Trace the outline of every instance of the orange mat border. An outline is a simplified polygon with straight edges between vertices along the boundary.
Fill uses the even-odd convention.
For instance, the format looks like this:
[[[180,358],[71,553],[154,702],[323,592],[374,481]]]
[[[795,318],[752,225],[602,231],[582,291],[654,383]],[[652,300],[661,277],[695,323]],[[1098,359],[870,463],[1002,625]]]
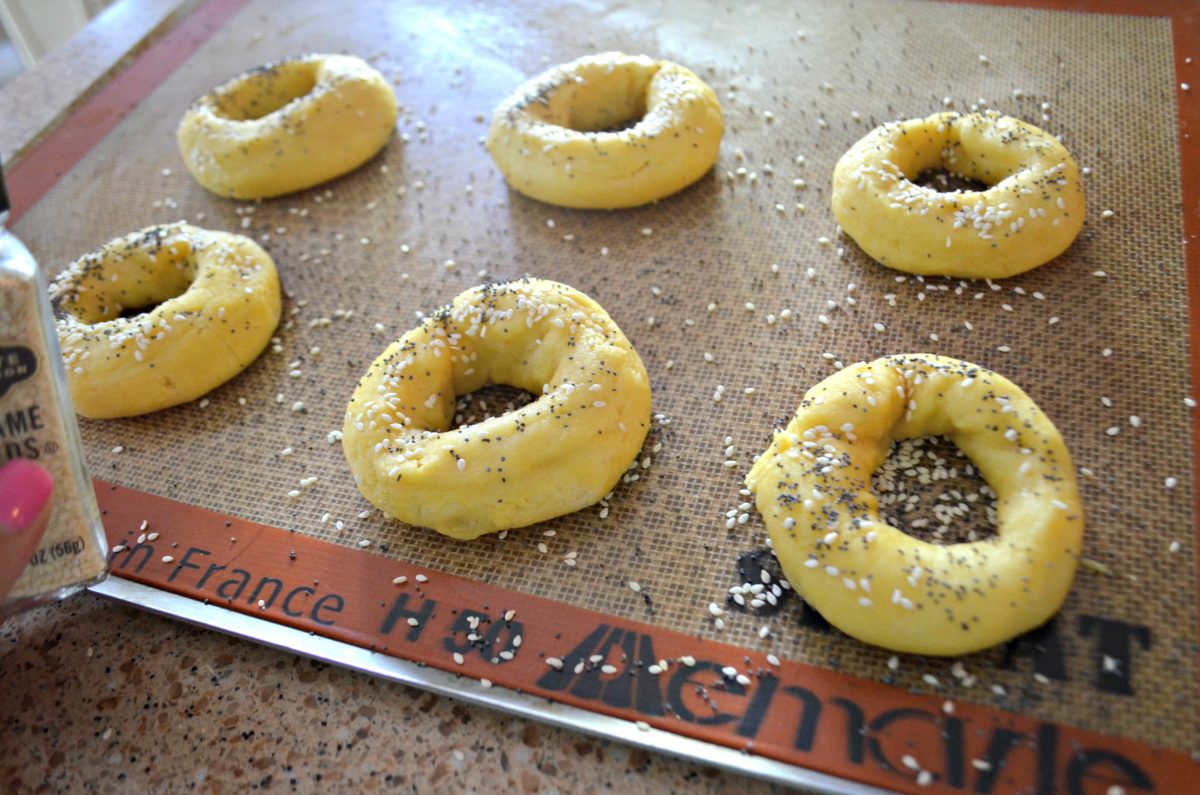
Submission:
[[[113,573],[126,579],[420,664],[693,738],[887,789],[927,793],[1105,793],[1115,784],[1128,792],[1179,793],[1195,782],[1200,767],[1185,754],[948,698],[938,693],[916,694],[874,681],[787,660],[769,661],[765,654],[471,580],[99,481],[97,493],[113,553]],[[907,755],[929,772],[928,782],[903,761]],[[668,660],[663,672],[649,668]]]
[[[1112,785],[1143,792],[1184,792],[1200,770],[1186,754],[971,704],[945,702],[941,696],[915,695],[883,684],[788,661],[774,667],[759,653],[440,573],[99,481],[96,486],[111,543],[115,575],[384,653],[681,734],[874,785],[917,792],[1104,792]],[[142,53],[30,151],[8,174],[16,218],[38,200],[155,88],[225,24],[249,0],[208,0]],[[1200,107],[1193,91],[1177,90],[1188,283],[1192,384],[1200,382],[1200,241]],[[1185,0],[1134,3],[1120,0],[967,0],[981,4],[1171,18],[1177,81],[1183,83],[1200,70],[1190,49],[1200,47],[1200,7]],[[929,764],[932,777],[925,787],[900,758],[906,753]],[[156,542],[135,544],[143,520],[161,529]],[[586,661],[599,652],[622,667],[610,673]],[[675,661],[663,673],[649,674],[649,664],[691,656],[694,666]],[[748,685],[722,671],[728,666],[751,677]],[[552,654],[565,661],[561,673],[545,662]],[[1200,425],[1193,422],[1193,449],[1200,449]],[[980,771],[972,760],[985,760],[991,767]],[[389,584],[397,576],[409,577],[404,585]],[[1195,511],[1200,515],[1199,476]]]

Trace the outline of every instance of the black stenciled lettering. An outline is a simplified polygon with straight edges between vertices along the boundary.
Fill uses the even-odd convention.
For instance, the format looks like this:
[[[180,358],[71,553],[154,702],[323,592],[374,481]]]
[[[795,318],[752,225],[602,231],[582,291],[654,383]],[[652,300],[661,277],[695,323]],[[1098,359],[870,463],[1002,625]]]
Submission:
[[[1090,638],[1094,630],[1098,635],[1096,660],[1097,670],[1093,684],[1102,691],[1122,695],[1133,695],[1132,678],[1132,641],[1136,640],[1143,650],[1148,650],[1151,642],[1151,633],[1148,627],[1095,616],[1081,615],[1078,619],[1078,631],[1083,638]]]
[[[864,760],[865,735],[867,730],[864,712],[858,704],[848,699],[839,697],[834,699],[832,703],[842,709],[846,714],[846,750],[849,761],[860,766]]]
[[[965,768],[966,760],[963,723],[959,718],[948,717],[943,720],[942,727],[942,735],[945,742],[944,749],[944,762],[945,766],[944,779],[946,784],[960,790],[965,787],[966,779]]]
[[[600,662],[590,666],[577,678],[570,692],[575,696],[591,700],[600,696],[602,689],[606,691],[612,688],[607,694],[608,698],[617,703],[611,705],[626,707],[631,703],[631,680],[620,671],[616,678],[606,684],[602,678],[603,673],[599,666],[606,664],[610,653],[615,646],[621,644],[624,658],[628,663],[633,657],[635,649],[636,635],[620,629],[614,629],[595,653],[603,658]],[[606,698],[605,703],[610,703]]]
[[[518,648],[513,642],[516,637],[523,635],[523,625],[520,621],[515,620],[508,622],[496,622],[491,625],[483,638],[483,644],[479,650],[481,655],[486,659],[501,664],[509,661],[497,655],[505,651],[511,652],[515,655]]]
[[[707,692],[708,684],[695,678],[706,671],[714,673],[724,685],[723,693],[741,696],[745,694],[743,686],[734,680],[725,678],[722,673],[723,666],[715,662],[703,660],[690,667],[684,666],[678,667],[667,684],[666,699],[672,710],[680,719],[700,725],[722,725],[737,720],[737,715],[720,711],[717,704],[710,698],[708,704],[712,711],[710,715],[698,716],[685,704],[685,688],[689,687],[694,691]]]
[[[798,686],[789,686],[784,688],[784,692],[797,698],[801,703],[801,715],[793,742],[793,747],[798,750],[805,751],[811,750],[815,740],[818,723],[822,708],[822,703],[819,697],[806,688]]]
[[[262,577],[251,595],[247,598],[247,604],[256,605],[263,609],[267,609],[271,608],[278,597],[283,588],[283,584],[282,580],[268,577]],[[262,590],[269,585],[272,587],[270,597],[265,600],[262,596]]]
[[[1008,642],[1005,646],[1001,667],[1007,670],[1014,670],[1016,666],[1015,659],[1019,657],[1027,657],[1032,660],[1034,672],[1053,680],[1064,681],[1068,679],[1065,664],[1065,655],[1062,637],[1059,631],[1057,617],[1039,627]]]
[[[469,653],[476,645],[465,636],[472,634],[478,634],[471,626],[470,619],[477,618],[480,623],[488,622],[491,620],[489,615],[480,611],[462,610],[450,628],[450,634],[443,639],[443,648],[452,653]],[[461,634],[464,639],[460,642],[456,639]]]
[[[1084,795],[1088,792],[1101,791],[1113,792],[1118,786],[1124,793],[1132,793],[1131,787],[1148,792],[1154,792],[1155,786],[1152,780],[1140,767],[1126,757],[1105,749],[1087,749],[1073,756],[1067,766],[1066,775],[1067,795]],[[1099,787],[1087,787],[1087,781],[1096,781]]]
[[[885,769],[894,770],[898,772],[907,770],[904,766],[888,759],[879,740],[879,734],[885,734],[892,724],[902,721],[915,720],[925,722],[936,728],[939,720],[933,713],[925,710],[904,707],[884,711],[871,720],[868,725],[867,747],[878,764]],[[916,731],[906,726],[902,736],[907,740],[912,738]]]
[[[1037,770],[1036,791],[1037,795],[1054,795],[1056,790],[1055,783],[1057,765],[1058,729],[1053,724],[1040,724],[1037,731],[1036,741],[1037,757]]]
[[[145,565],[153,555],[154,551],[152,545],[148,544],[140,544],[135,546],[127,548],[121,552],[117,553],[111,553],[110,560],[112,568],[118,568],[123,571],[127,569],[135,553],[143,553],[142,558],[134,569],[134,573],[140,573]]]
[[[833,629],[832,625],[818,612],[802,599],[800,599],[801,607],[798,618],[798,623],[803,627],[824,633],[831,633]]]
[[[587,635],[563,660],[562,670],[550,668],[539,679],[537,683],[538,687],[557,692],[566,689],[570,684],[574,676],[574,668],[582,661],[589,657],[596,646],[605,635],[609,632],[610,628],[608,624],[600,624]]]
[[[415,610],[408,607],[409,593],[402,593],[397,596],[382,625],[380,632],[385,635],[390,635],[400,620],[405,620],[407,631],[405,635],[405,640],[411,642],[418,640],[426,624],[432,617],[437,604],[436,600],[423,599],[421,607]],[[409,618],[415,619],[417,623],[413,625],[406,623]]]
[[[642,714],[656,716],[665,715],[658,678],[647,671],[648,666],[656,662],[651,636],[627,631],[619,637],[625,668],[614,678],[604,681],[599,697],[604,704],[616,708],[627,708],[632,705]],[[578,681],[571,692],[580,696],[580,686],[586,682],[590,691],[593,682],[601,681],[596,671],[591,671]],[[617,636],[622,630],[614,630],[599,652],[607,657]]]
[[[659,677],[648,672],[648,666],[655,663],[656,657],[651,636],[647,634],[642,634],[639,639],[639,659],[643,664],[636,669],[635,680],[635,709],[643,715],[660,716],[665,714],[660,686]]]
[[[281,604],[281,609],[284,614],[290,617],[297,618],[303,616],[303,610],[292,611],[291,607],[291,600],[299,594],[304,593],[310,597],[315,595],[315,589],[305,586],[297,586],[287,593]]]
[[[769,672],[758,677],[751,699],[745,710],[736,730],[736,734],[743,737],[753,738],[757,735],[779,684],[778,678]]]
[[[332,614],[340,613],[344,609],[345,601],[341,595],[334,593],[330,593],[322,596],[314,605],[310,614],[313,622],[325,626],[331,626],[335,624],[335,621],[331,619],[327,620],[320,617],[322,611]]]
[[[210,564],[207,569],[198,581],[196,587],[198,590],[202,589],[207,581],[214,573],[226,570],[226,565]]]
[[[200,569],[199,565],[191,562],[193,555],[198,556],[210,556],[212,552],[194,547],[190,547],[183,555],[167,578],[168,583],[174,581],[183,569]]]
[[[218,587],[216,592],[219,597],[226,600],[235,601],[240,598],[245,588],[249,583],[251,579],[250,572],[239,568],[235,568],[228,573],[240,576],[223,581]],[[228,590],[231,586],[235,586],[231,594]]]
[[[976,776],[973,792],[983,795],[989,795],[993,790],[1006,763],[1007,756],[1010,750],[1026,740],[1025,734],[1001,728],[995,730],[984,754],[983,760],[986,764],[985,769],[979,770]]]

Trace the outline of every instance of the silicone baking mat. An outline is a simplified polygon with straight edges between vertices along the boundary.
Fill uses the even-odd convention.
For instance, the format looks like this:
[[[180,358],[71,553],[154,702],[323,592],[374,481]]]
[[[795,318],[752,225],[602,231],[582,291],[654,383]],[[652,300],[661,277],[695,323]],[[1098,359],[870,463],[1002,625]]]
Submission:
[[[249,370],[200,401],[137,419],[82,423],[93,475],[114,483],[458,576],[844,673],[1190,753],[1197,749],[1197,633],[1187,301],[1170,20],[921,2],[723,6],[680,2],[492,5],[356,3],[353,12],[331,13],[323,2],[250,2],[155,89],[20,220],[15,230],[52,272],[112,237],[157,222],[179,220],[254,236],[275,258],[287,296],[276,342]],[[810,386],[845,363],[920,349],[990,366],[1023,386],[1059,426],[1079,468],[1087,516],[1085,562],[1063,611],[1049,627],[1007,646],[953,661],[892,655],[833,632],[793,597],[777,609],[747,610],[727,601],[729,588],[772,568],[761,523],[739,490],[745,471]],[[537,526],[465,544],[385,519],[358,495],[338,444],[329,441],[357,379],[389,342],[468,286],[526,274],[568,282],[601,302],[630,337],[651,373],[657,422],[635,469],[604,504]],[[1026,275],[993,283],[910,277],[876,266],[840,233],[828,208],[830,173],[839,155],[878,122],[983,107],[1018,116],[1061,136],[1087,174],[1088,222],[1066,255]],[[492,108],[526,77],[579,55],[608,50],[645,53],[687,64],[717,89],[727,126],[717,168],[693,187],[651,206],[618,212],[566,211],[509,191],[481,144]],[[174,128],[191,98],[245,68],[306,51],[351,52],[369,59],[393,84],[402,107],[396,138],[366,167],[320,188],[265,202],[233,202],[208,195],[187,176],[175,147]],[[709,604],[724,606],[720,629]]]

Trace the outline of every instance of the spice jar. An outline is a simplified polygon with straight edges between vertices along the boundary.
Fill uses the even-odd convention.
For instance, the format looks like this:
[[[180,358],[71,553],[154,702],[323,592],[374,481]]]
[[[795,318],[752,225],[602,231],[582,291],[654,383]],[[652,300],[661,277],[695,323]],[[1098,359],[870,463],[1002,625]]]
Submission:
[[[0,168],[0,465],[17,456],[33,460],[51,472],[55,484],[47,529],[40,544],[11,592],[0,603],[0,620],[35,605],[65,597],[103,579],[108,573],[107,545],[90,478],[86,471],[79,432],[71,401],[43,273],[24,245],[5,229],[10,205]]]

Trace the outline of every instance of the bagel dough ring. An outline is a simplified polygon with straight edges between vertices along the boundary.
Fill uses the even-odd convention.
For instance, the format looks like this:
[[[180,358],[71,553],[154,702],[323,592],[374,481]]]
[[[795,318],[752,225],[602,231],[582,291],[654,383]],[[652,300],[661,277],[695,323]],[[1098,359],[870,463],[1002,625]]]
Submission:
[[[486,146],[511,188],[545,203],[574,208],[606,209],[638,206],[666,197],[695,182],[708,172],[717,158],[724,125],[721,107],[713,90],[691,71],[672,62],[608,51],[554,67],[524,83],[494,111]]]
[[[267,64],[238,76],[196,99],[184,115],[177,130],[178,146],[187,169],[204,188],[220,196],[239,199],[269,198],[305,189],[350,172],[374,156],[384,145],[393,131],[398,109],[394,93],[384,77],[360,58],[343,55],[311,54]]]
[[[607,494],[638,454],[649,429],[651,398],[648,375],[636,351],[605,311],[589,297],[571,287],[551,281],[526,279],[471,288],[387,348],[361,379],[347,407],[342,443],[362,495],[390,517],[461,539],[536,523],[592,505]],[[490,384],[507,384],[541,396],[524,407],[481,422],[451,430],[457,397]]]
[[[1064,252],[1078,235],[1085,217],[1085,198],[1078,167],[1066,148],[1053,136],[1029,124],[993,111],[983,114],[938,113],[927,118],[885,124],[870,132],[841,157],[834,170],[832,208],[840,226],[866,254],[887,267],[916,274],[978,279],[1006,278],[1042,265]],[[942,192],[913,183],[923,171],[939,168],[991,186],[987,190]]]
[[[928,354],[904,354],[849,366],[808,390],[787,430],[780,431],[746,477],[785,575],[803,599],[839,629],[860,640],[897,651],[935,655],[957,655],[993,646],[1044,623],[1060,608],[1071,585],[1082,544],[1083,514],[1070,456],[1056,428],[1027,395],[1002,376],[974,364]],[[946,435],[969,457],[996,494],[997,536],[975,542],[940,545],[919,540],[882,521],[870,477],[886,458],[892,441],[932,435]]]
[[[79,415],[99,419],[140,415],[193,400],[222,384],[250,365],[269,342],[281,313],[279,280],[272,260],[255,242],[245,237],[177,223],[150,227],[121,237],[74,262],[51,282],[50,293],[73,402]],[[129,318],[122,313],[152,307]]]

